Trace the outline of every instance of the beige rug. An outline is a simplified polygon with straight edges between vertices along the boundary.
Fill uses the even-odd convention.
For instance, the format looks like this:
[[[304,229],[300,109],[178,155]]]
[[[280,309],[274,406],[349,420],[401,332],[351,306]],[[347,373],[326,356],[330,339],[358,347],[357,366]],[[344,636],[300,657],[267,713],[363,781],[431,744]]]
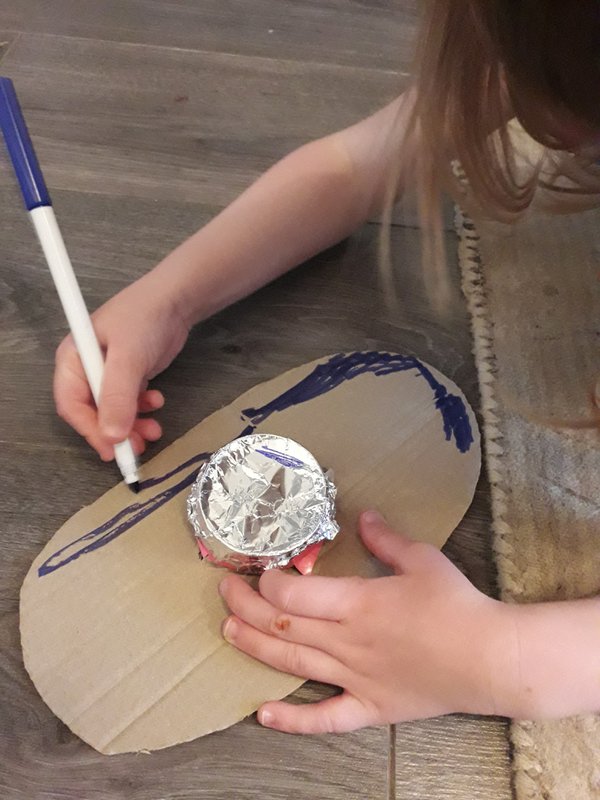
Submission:
[[[559,432],[531,422],[516,410],[523,408],[540,415],[574,418],[590,417],[589,391],[600,372],[600,211],[586,212],[565,217],[534,215],[513,229],[487,222],[475,230],[471,222],[458,215],[463,286],[472,316],[476,357],[479,373],[494,517],[494,546],[502,598],[511,603],[584,597],[600,592],[600,434],[597,430]],[[514,758],[514,783],[517,800],[595,800],[600,799],[600,717],[590,716],[552,722],[513,722],[511,729]]]

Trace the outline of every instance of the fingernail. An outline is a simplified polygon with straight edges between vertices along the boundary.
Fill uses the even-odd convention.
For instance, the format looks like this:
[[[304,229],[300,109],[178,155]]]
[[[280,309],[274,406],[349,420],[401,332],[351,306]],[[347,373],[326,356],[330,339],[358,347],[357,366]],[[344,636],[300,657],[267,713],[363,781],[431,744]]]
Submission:
[[[367,524],[378,524],[385,523],[384,517],[376,510],[367,510],[362,515],[362,520]]]
[[[230,617],[225,620],[223,627],[222,632],[223,637],[227,642],[232,643],[238,630],[238,624]]]
[[[269,710],[264,710],[259,713],[259,720],[260,724],[267,727],[271,726],[274,721],[274,715]]]

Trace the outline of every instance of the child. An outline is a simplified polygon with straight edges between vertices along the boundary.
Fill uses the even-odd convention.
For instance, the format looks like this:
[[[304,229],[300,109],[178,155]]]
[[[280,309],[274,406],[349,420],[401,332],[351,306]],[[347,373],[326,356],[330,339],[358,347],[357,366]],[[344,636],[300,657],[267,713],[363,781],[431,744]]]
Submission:
[[[600,5],[595,1],[525,0],[514,4],[501,0],[430,0],[424,19],[415,86],[388,106],[354,126],[301,147],[272,168],[218,216],[164,259],[156,268],[110,300],[94,314],[94,325],[106,353],[106,370],[99,410],[95,409],[70,337],[58,349],[54,388],[58,412],[108,461],[115,443],[130,435],[138,452],[162,434],[157,421],[135,415],[160,408],[164,397],[146,386],[180,351],[192,326],[341,239],[396,196],[411,181],[416,182],[425,230],[425,254],[433,295],[443,300],[444,275],[438,209],[440,188],[447,188],[466,207],[511,221],[530,204],[544,165],[554,162],[554,194],[598,192],[598,178],[584,154],[592,151],[600,135]],[[512,606],[484,596],[437,550],[394,533],[374,510],[359,519],[364,544],[397,574],[379,579],[296,577],[273,570],[261,578],[257,593],[238,576],[228,575],[219,588],[231,611],[222,633],[233,645],[280,670],[342,687],[342,694],[313,705],[265,704],[257,713],[261,724],[291,732],[345,731],[365,726],[460,712],[540,719],[600,710],[600,599]],[[513,115],[547,149],[544,164],[533,165],[529,179],[520,184],[505,123]],[[468,180],[468,191],[452,177],[451,160],[459,159]],[[557,156],[551,150],[577,151]]]

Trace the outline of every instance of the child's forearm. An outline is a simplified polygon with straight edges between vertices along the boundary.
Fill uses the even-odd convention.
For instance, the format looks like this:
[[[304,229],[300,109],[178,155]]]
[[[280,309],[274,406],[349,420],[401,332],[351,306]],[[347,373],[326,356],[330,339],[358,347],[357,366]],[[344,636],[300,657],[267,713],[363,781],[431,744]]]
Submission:
[[[332,138],[311,143],[294,152],[275,165],[214,219],[175,250],[155,269],[153,278],[163,280],[177,300],[181,314],[190,325],[241,298],[323,249],[341,240],[360,224],[364,211],[362,201],[354,195],[354,177],[348,159]]]
[[[528,719],[555,718],[600,711],[600,597],[578,601],[545,603],[504,607],[510,621],[507,631],[512,629],[511,659],[514,666],[499,675],[500,689],[497,696],[497,713],[515,718]]]
[[[392,157],[392,149],[384,140],[396,116],[399,100],[352,128],[305,145],[281,160],[208,224],[166,257],[144,280],[153,291],[168,293],[189,326],[246,295],[320,251],[342,240],[382,204],[389,167],[385,162]]]

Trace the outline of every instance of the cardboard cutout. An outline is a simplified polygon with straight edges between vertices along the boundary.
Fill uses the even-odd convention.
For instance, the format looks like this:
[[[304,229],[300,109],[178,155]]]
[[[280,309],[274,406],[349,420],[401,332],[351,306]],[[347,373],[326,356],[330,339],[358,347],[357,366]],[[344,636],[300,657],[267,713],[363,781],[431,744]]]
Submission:
[[[356,534],[357,514],[367,507],[377,507],[392,525],[414,537],[442,546],[470,505],[480,469],[479,435],[473,413],[458,388],[434,369],[411,357],[379,352],[360,352],[333,356],[305,365],[250,390],[230,405],[214,413],[142,467],[142,492],[135,497],[122,483],[73,516],[53,537],[30,568],[21,590],[21,634],[25,666],[45,702],[70,729],[96,749],[107,754],[164,748],[227,727],[251,713],[264,701],[283,697],[303,683],[301,679],[280,673],[240,653],[223,641],[219,630],[227,611],[216,590],[224,570],[199,559],[197,544],[186,516],[186,497],[200,464],[216,449],[240,435],[256,431],[290,436],[310,450],[324,468],[331,469],[338,489],[337,518],[343,532],[320,555],[315,572],[330,575],[381,575],[381,566],[365,551]]]

